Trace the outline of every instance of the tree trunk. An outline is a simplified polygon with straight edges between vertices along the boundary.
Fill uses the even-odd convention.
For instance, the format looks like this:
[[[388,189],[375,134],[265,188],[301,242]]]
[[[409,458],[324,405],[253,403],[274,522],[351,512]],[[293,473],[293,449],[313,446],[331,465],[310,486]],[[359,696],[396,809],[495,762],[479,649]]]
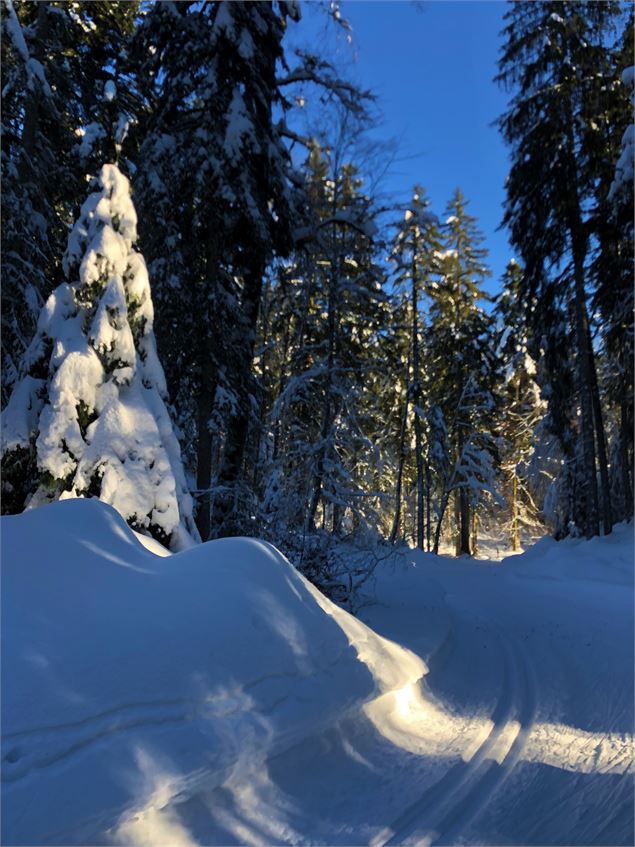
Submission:
[[[335,535],[339,536],[341,532],[341,527],[343,515],[343,509],[339,503],[334,503],[332,513],[332,530]]]
[[[201,385],[198,399],[197,420],[197,476],[198,506],[196,516],[197,527],[202,541],[206,541],[210,538],[211,524],[211,494],[210,490],[212,477],[212,437],[209,426],[209,422],[212,414],[215,389],[214,371],[210,357],[207,356],[201,366]]]
[[[520,548],[520,537],[518,519],[518,482],[516,473],[514,471],[512,486],[512,518],[511,535],[512,549],[517,552]]]
[[[470,544],[470,512],[469,493],[467,489],[463,487],[459,489],[460,493],[460,551],[459,555],[471,555]]]
[[[477,512],[475,507],[472,512],[471,539],[471,551],[473,556],[477,555],[478,549],[478,525]]]
[[[629,420],[629,405],[627,397],[629,389],[627,380],[625,380],[626,384],[623,391],[620,407],[620,459],[621,481],[623,494],[624,512],[621,519],[630,519],[633,515],[633,508],[632,461],[629,455],[629,439],[632,438],[633,430],[632,421]]]
[[[24,115],[22,138],[23,154],[20,159],[19,167],[21,179],[26,180],[31,176],[31,159],[35,151],[36,140],[40,122],[40,104],[43,93],[39,88],[31,91],[26,103]],[[49,26],[49,4],[41,1],[38,5],[35,45],[33,52],[33,58],[43,64],[45,52],[44,46],[48,38]]]
[[[431,488],[432,484],[429,459],[426,463],[426,549],[429,553],[431,549]]]
[[[584,264],[587,248],[577,187],[578,179],[573,132],[573,116],[567,132],[568,157],[570,182],[569,195],[568,221],[574,270],[574,300],[577,359],[578,388],[580,396],[581,422],[581,439],[583,470],[582,477],[585,527],[581,527],[588,539],[599,534],[598,497],[595,458],[591,364],[588,345],[589,329],[586,301]]]
[[[470,515],[469,492],[464,486],[457,489],[455,496],[455,511],[457,523],[456,555],[470,555]],[[457,429],[457,455],[462,458],[465,445],[465,441],[463,429],[463,425],[459,422]]]
[[[460,489],[454,489],[454,534],[455,556],[461,555],[461,512]]]
[[[440,505],[439,516],[435,532],[433,552],[438,555],[442,525],[445,514],[449,501],[450,491],[446,490],[443,495],[442,500]]]
[[[580,395],[581,417],[581,429],[583,460],[583,474],[582,479],[584,488],[585,522],[584,532],[588,538],[599,534],[598,497],[596,472],[593,418],[593,409],[591,365],[588,349],[588,318],[586,312],[583,265],[581,256],[576,250],[574,254],[575,276],[575,306],[577,353],[578,387]]]
[[[406,456],[406,443],[407,421],[409,399],[407,391],[404,401],[400,431],[399,460],[395,492],[395,512],[390,537],[390,542],[395,543],[399,530],[401,515],[402,487],[403,470]],[[407,378],[407,382],[409,382],[410,363],[408,363]]]
[[[597,375],[597,370],[593,350],[590,329],[588,329],[588,346],[591,375],[591,388],[598,461],[602,494],[602,517],[604,536],[611,533],[613,523],[606,441]]]
[[[331,430],[333,417],[332,400],[333,381],[335,362],[336,340],[337,284],[335,267],[332,268],[329,286],[328,309],[328,321],[329,341],[327,364],[327,381],[325,389],[325,396],[324,409],[320,433],[321,444],[312,486],[312,493],[305,523],[305,532],[310,532],[315,527],[315,518],[323,487],[326,443]],[[336,262],[332,262],[333,267]]]
[[[418,285],[416,261],[417,244],[415,239],[413,248],[412,271],[412,348],[413,378],[412,389],[415,439],[416,477],[417,503],[417,526],[416,545],[418,549],[424,550],[424,480],[423,447],[420,414],[421,392],[418,323]]]
[[[218,475],[219,494],[214,498],[212,521],[213,529],[216,536],[234,535],[241,531],[240,523],[243,516],[231,515],[235,510],[235,487],[241,475],[249,427],[251,408],[250,400],[253,362],[258,314],[262,290],[263,266],[248,269],[244,276],[242,303],[242,315],[244,324],[244,343],[239,355],[234,363],[235,368],[234,389],[239,398],[235,413],[229,418],[224,452]]]

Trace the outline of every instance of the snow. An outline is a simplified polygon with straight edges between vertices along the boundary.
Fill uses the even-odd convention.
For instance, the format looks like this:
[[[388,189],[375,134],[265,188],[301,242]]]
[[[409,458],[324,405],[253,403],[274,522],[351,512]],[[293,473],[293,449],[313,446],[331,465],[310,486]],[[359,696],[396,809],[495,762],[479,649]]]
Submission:
[[[240,90],[237,86],[234,90],[231,102],[229,106],[226,118],[227,122],[225,133],[224,146],[225,151],[230,160],[238,159],[245,144],[250,142],[253,147],[255,143],[252,124],[246,109],[243,97]]]
[[[15,50],[19,55],[24,65],[28,88],[32,91],[41,90],[50,101],[54,98],[47,79],[44,68],[40,62],[30,56],[21,26],[16,14],[12,0],[5,0],[4,7],[5,12],[3,19],[4,25]]]
[[[84,127],[77,130],[76,133],[81,139],[78,149],[78,154],[82,160],[86,158],[90,155],[95,144],[98,140],[106,137],[106,132],[102,125],[96,122],[91,122]]]
[[[112,80],[107,80],[104,86],[104,97],[106,101],[111,102],[115,97],[117,93],[116,83]]]
[[[542,540],[528,551],[501,562],[474,562],[398,548],[377,565],[360,620],[339,609],[302,578],[270,544],[250,539],[222,539],[173,555],[131,531],[112,508],[96,500],[69,500],[2,520],[2,657],[3,843],[175,844],[408,843],[633,844],[633,524],[617,526],[610,536],[586,542]]]

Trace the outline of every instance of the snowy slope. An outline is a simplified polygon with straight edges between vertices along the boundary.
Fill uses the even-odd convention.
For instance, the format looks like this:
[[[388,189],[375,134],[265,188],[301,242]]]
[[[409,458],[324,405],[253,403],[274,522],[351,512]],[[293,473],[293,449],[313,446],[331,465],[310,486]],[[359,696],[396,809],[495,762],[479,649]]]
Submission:
[[[221,540],[172,556],[139,540],[111,508],[97,501],[70,500],[2,520],[2,842],[6,844],[374,844],[632,844],[633,835],[633,527],[621,525],[607,539],[539,543],[528,552],[501,562],[475,562],[402,550],[376,569],[375,602],[360,613],[368,626],[328,602],[268,544],[246,539]]]

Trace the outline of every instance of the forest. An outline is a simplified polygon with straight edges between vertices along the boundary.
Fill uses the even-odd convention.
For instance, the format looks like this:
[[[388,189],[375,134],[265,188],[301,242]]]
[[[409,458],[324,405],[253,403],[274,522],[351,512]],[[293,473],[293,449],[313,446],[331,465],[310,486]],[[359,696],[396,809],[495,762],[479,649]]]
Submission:
[[[55,500],[95,496],[113,505],[131,527],[175,550],[226,535],[268,539],[325,592],[346,597],[371,566],[343,567],[340,548],[365,550],[367,564],[391,543],[475,555],[481,533],[495,528],[513,550],[546,531],[558,539],[608,533],[633,510],[633,10],[630,2],[521,2],[508,5],[495,82],[505,90],[509,106],[497,121],[511,157],[502,220],[515,250],[494,297],[483,288],[490,275],[484,235],[460,188],[437,210],[426,197],[424,172],[408,196],[387,198],[380,192],[383,152],[368,136],[376,121],[373,93],[356,87],[326,56],[288,43],[304,26],[296,0],[270,2],[2,2],[2,512],[9,515]],[[352,40],[345,9],[335,2],[322,6],[330,37]]]

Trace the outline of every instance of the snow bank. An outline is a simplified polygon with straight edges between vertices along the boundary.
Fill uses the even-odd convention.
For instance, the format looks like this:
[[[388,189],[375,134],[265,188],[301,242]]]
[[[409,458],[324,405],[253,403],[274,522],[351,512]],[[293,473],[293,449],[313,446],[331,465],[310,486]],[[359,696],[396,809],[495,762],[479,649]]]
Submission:
[[[557,542],[549,537],[543,538],[523,554],[510,557],[501,562],[515,575],[560,580],[588,581],[626,585],[633,584],[634,574],[634,530],[632,522],[626,522],[615,526],[610,535],[591,539],[567,539]]]
[[[113,508],[97,500],[66,500],[2,520],[2,659],[3,843],[189,843],[169,809],[185,797],[221,786],[246,761],[253,765],[355,712],[374,699],[413,684],[427,671],[422,659],[379,636],[319,594],[270,544],[248,539],[221,539],[175,555],[157,556],[144,547]]]

